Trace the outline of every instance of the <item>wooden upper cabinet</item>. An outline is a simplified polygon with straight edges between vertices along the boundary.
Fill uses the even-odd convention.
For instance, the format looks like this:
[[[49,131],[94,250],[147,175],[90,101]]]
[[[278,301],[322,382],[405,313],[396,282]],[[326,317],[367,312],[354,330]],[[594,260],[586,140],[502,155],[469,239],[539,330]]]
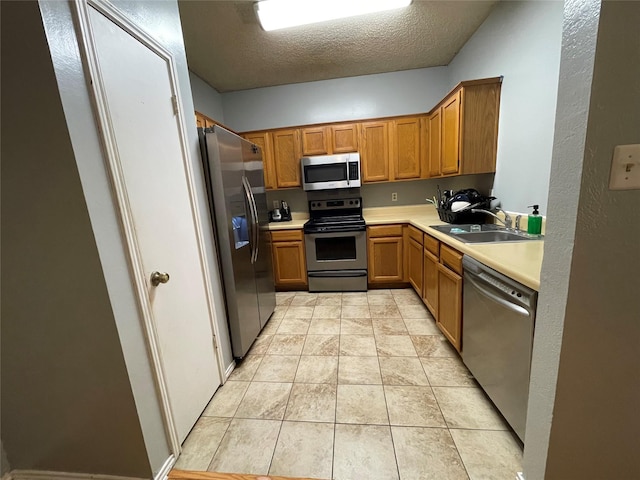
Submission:
[[[324,155],[330,153],[329,132],[330,134],[329,127],[314,127],[312,128],[305,128],[301,129],[302,145],[302,152],[303,156]]]
[[[420,178],[421,153],[420,142],[421,133],[420,124],[420,117],[407,117],[394,119],[391,123],[391,156],[393,163],[393,179],[407,179]]]
[[[460,124],[460,174],[470,174],[495,172],[497,151],[498,128],[500,101],[501,83],[498,78],[490,82],[479,82],[463,87],[461,101]]]
[[[463,82],[432,111],[429,120],[429,176],[448,175],[462,175],[495,172],[496,163],[501,79],[500,77]]]
[[[196,124],[198,128],[205,128],[205,118],[203,115],[196,111],[195,114]]]
[[[331,149],[332,153],[349,153],[358,151],[358,124],[340,124],[329,127],[331,131]]]
[[[441,155],[441,173],[444,175],[458,174],[459,170],[460,156],[459,158],[460,130],[460,108],[462,91],[460,90],[448,98],[442,106],[442,131],[441,136],[442,140]]]
[[[428,152],[429,150],[428,159],[428,177],[436,177],[441,175],[440,165],[441,163],[441,123],[442,117],[440,108],[438,108],[429,116],[428,123],[428,135],[429,141]]]
[[[255,133],[244,134],[243,137],[247,140],[260,147],[262,152],[264,172],[265,189],[272,189],[276,188],[276,178],[273,154],[273,150],[271,142],[271,135],[267,132],[253,132]]]
[[[276,176],[276,188],[301,187],[301,173],[300,160],[302,156],[298,129],[286,129],[271,132],[272,137],[274,161]]]
[[[361,124],[361,142],[360,146],[361,158],[362,182],[367,182],[390,181],[389,162],[389,122],[385,121],[377,121],[375,122],[366,122]]]

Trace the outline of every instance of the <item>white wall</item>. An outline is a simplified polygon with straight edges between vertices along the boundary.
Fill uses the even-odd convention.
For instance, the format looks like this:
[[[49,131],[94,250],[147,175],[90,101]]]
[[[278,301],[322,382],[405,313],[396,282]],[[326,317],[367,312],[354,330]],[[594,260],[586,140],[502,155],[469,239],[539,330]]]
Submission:
[[[230,127],[240,132],[309,124],[324,123],[428,112],[447,93],[449,86],[446,66],[388,73],[320,81],[271,87],[222,94],[225,119],[225,123]]]
[[[224,124],[224,117],[222,101],[222,95],[219,93],[193,72],[189,71],[189,75],[195,110],[206,115],[211,118],[219,122]]]
[[[540,204],[543,215],[546,210],[552,149],[560,54],[563,1],[508,1],[498,3],[490,15],[448,66],[451,87],[463,80],[503,75],[496,170],[494,195],[501,199],[504,208],[511,211],[528,212],[527,205]]]
[[[2,2],[2,332],[2,427],[3,469],[8,458],[12,468],[95,473],[150,478],[151,470],[140,421],[154,415],[153,404],[144,415],[139,415],[114,315],[118,313],[111,302],[83,191],[37,2]],[[161,427],[154,442],[166,446]],[[126,321],[136,324],[135,312]]]
[[[640,23],[640,3],[590,0],[570,0],[566,2],[549,207],[549,217],[541,282],[540,311],[536,328],[524,463],[526,480],[637,478],[640,467],[638,448],[640,389],[638,385],[638,346],[640,342],[640,316],[639,289],[634,277],[640,266],[638,207],[640,190],[614,191],[607,189],[614,145],[640,143],[640,38],[637,27]]]

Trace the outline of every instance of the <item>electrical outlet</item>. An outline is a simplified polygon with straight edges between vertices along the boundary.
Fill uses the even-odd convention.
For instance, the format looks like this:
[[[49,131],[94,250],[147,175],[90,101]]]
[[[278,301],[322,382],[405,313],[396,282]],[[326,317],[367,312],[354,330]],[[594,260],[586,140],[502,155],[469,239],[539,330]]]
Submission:
[[[395,202],[396,201],[398,200],[397,193],[398,192],[393,192],[391,196],[391,200]]]
[[[276,209],[280,207],[280,202],[277,200],[273,200],[273,208]]]

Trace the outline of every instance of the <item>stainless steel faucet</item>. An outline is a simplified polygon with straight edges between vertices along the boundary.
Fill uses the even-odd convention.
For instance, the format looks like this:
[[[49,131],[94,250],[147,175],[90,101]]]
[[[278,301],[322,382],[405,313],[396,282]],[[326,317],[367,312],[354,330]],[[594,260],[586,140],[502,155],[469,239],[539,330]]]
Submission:
[[[505,211],[499,207],[496,207],[496,211],[502,212],[504,215],[504,220],[491,211],[482,209],[471,209],[471,212],[476,213],[484,213],[488,214],[492,216],[502,223],[507,229],[512,229],[512,219],[510,215]]]

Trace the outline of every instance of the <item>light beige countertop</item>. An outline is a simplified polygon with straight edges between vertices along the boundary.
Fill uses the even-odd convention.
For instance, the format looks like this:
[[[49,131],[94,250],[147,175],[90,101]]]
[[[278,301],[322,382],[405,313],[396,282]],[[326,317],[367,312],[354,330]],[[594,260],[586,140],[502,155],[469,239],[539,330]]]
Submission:
[[[539,292],[540,282],[540,273],[542,262],[544,246],[544,241],[533,241],[510,243],[472,244],[465,244],[445,234],[431,228],[430,225],[441,225],[446,223],[440,220],[434,205],[414,205],[401,207],[385,207],[364,209],[363,214],[367,225],[403,223],[408,223],[425,232],[464,254],[468,254],[480,262],[513,279]]]
[[[304,225],[309,218],[308,213],[304,212],[292,212],[292,221],[276,222],[269,222],[269,230],[275,230],[302,229]]]
[[[540,282],[540,273],[543,255],[544,241],[533,241],[510,243],[476,244],[465,244],[445,234],[431,228],[431,225],[446,224],[440,220],[434,206],[425,204],[421,205],[368,208],[363,209],[363,215],[368,226],[375,225],[406,223],[410,224],[462,253],[467,254],[484,264],[509,277],[539,292]],[[292,221],[286,222],[269,223],[269,230],[301,229],[308,218],[308,213],[292,212]]]

